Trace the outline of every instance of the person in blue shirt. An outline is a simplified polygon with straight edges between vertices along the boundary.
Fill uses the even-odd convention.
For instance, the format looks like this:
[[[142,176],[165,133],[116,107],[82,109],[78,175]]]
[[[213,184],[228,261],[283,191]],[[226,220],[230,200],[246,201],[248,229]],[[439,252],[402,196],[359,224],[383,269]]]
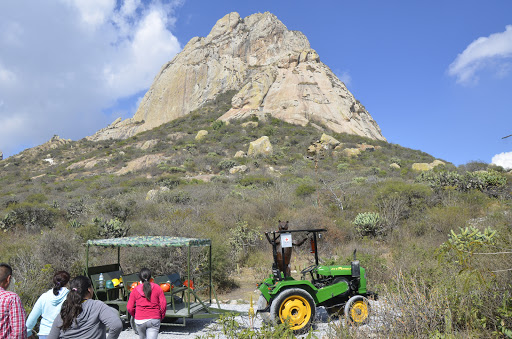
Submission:
[[[53,280],[54,287],[41,295],[36,302],[26,321],[27,335],[31,338],[35,338],[35,336],[32,332],[33,327],[35,326],[39,317],[42,317],[39,328],[38,338],[45,339],[50,332],[53,323],[56,317],[59,313],[69,291],[66,287],[70,279],[70,274],[65,271],[59,271],[54,274]]]

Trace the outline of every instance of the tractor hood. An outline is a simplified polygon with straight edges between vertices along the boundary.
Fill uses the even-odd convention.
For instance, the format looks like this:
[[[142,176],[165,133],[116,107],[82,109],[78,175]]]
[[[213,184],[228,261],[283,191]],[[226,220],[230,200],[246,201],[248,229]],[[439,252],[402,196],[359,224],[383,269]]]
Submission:
[[[341,265],[331,266],[319,265],[317,269],[317,273],[324,276],[352,276],[352,269],[351,265]],[[363,277],[365,272],[364,268],[360,268],[360,273]]]

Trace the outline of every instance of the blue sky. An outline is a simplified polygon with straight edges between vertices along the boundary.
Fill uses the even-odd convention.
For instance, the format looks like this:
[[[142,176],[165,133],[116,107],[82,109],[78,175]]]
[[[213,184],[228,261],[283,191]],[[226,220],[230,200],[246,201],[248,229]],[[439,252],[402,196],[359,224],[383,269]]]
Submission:
[[[457,165],[477,160],[495,162],[512,168],[512,138],[501,139],[512,132],[512,1],[319,1],[208,1],[189,0],[177,1],[54,0],[41,5],[30,1],[31,11],[26,11],[29,1],[0,2],[0,148],[6,157],[49,140],[54,134],[77,140],[107,125],[119,116],[125,118],[133,116],[138,103],[162,65],[169,60],[194,36],[206,36],[219,18],[234,10],[244,17],[257,12],[272,11],[289,29],[303,31],[324,63],[337,74],[378,123],[389,142],[426,152]]]

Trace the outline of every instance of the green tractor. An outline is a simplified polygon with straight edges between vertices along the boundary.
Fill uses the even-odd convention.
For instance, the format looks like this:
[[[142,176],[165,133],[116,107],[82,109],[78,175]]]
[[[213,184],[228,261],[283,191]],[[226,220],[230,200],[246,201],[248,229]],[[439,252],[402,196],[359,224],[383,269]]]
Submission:
[[[295,334],[300,334],[308,331],[315,317],[316,307],[323,306],[329,314],[335,315],[343,311],[347,321],[356,325],[365,323],[368,319],[370,312],[369,298],[376,300],[377,294],[367,291],[365,269],[361,267],[355,255],[351,265],[329,266],[319,264],[317,245],[318,240],[326,229],[309,229],[307,230],[287,230],[264,232],[273,248],[273,255],[274,261],[270,277],[258,284],[258,289],[262,292],[257,304],[257,312],[270,312],[270,319],[275,323],[288,323]],[[290,276],[288,264],[285,260],[285,251],[293,246],[292,234],[310,237],[311,251],[315,257],[315,264],[304,269],[300,272],[302,276],[301,280],[297,280]]]

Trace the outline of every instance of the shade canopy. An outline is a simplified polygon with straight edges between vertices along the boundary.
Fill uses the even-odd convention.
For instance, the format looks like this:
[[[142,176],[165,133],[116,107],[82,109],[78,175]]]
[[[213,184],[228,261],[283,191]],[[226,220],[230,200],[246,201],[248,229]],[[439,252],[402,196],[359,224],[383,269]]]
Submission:
[[[170,247],[193,246],[207,246],[211,245],[211,239],[203,239],[179,237],[161,236],[134,236],[132,237],[127,237],[106,239],[92,240],[87,240],[87,246],[119,247]]]

